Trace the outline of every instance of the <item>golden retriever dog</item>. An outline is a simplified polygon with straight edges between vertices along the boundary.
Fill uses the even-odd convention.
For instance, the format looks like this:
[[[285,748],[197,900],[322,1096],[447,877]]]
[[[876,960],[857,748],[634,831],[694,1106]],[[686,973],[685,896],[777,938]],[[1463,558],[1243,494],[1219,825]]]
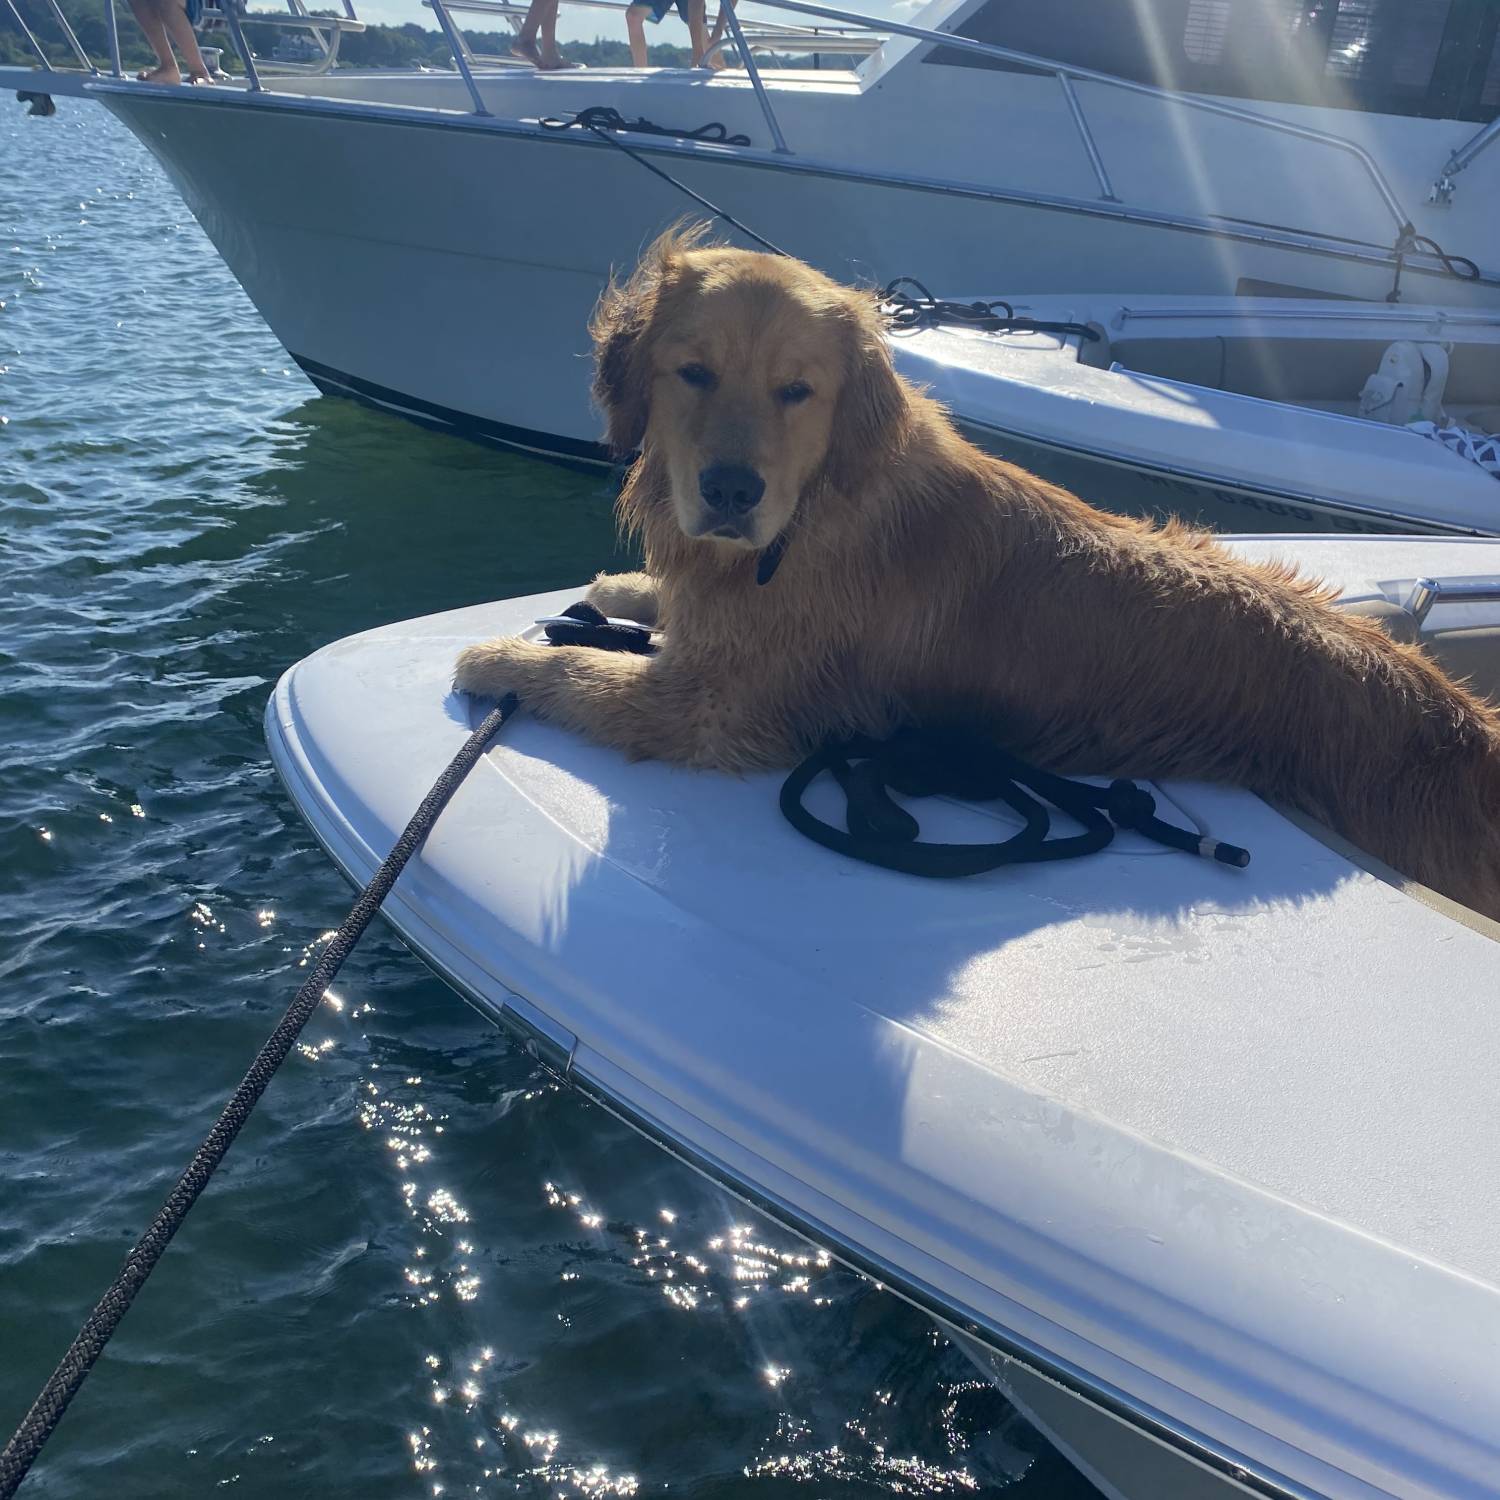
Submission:
[[[469,647],[457,661],[456,687],[485,696],[515,691],[535,714],[635,756],[732,771],[792,764],[829,735],[886,734],[901,723],[972,725],[1032,761],[1061,772],[1230,781],[1303,810],[1402,872],[1491,917],[1500,917],[1500,717],[1415,648],[1395,643],[1375,624],[1332,608],[1327,591],[1283,568],[1250,565],[1189,528],[1110,515],[966,442],[941,408],[896,376],[873,299],[788,258],[694,245],[692,237],[666,236],[626,284],[609,288],[595,316],[596,392],[616,451],[640,450],[618,503],[622,520],[643,542],[647,572],[598,579],[588,596],[601,610],[662,628],[660,653],[641,656],[500,639]]]

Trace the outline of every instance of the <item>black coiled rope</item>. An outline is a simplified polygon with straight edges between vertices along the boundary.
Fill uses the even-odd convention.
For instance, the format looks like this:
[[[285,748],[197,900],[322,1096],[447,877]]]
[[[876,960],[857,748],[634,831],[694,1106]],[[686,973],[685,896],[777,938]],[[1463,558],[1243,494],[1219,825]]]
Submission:
[[[1100,851],[1112,842],[1117,829],[1130,829],[1164,846],[1241,868],[1251,859],[1245,849],[1171,825],[1156,816],[1155,798],[1131,780],[1118,779],[1103,787],[1059,776],[1026,763],[985,738],[961,731],[907,729],[882,742],[859,736],[826,745],[796,768],[781,788],[780,806],[784,816],[801,834],[844,856],[908,874],[942,880],[976,875],[1008,865],[1074,858]],[[972,802],[1003,801],[1022,817],[1025,826],[1009,839],[993,843],[939,844],[920,842],[918,821],[890,797],[891,791],[910,797],[946,796]],[[847,797],[846,828],[841,830],[809,813],[803,802],[808,788],[825,771],[836,779]],[[1042,799],[1083,826],[1080,834],[1050,837],[1051,817]]]
[[[752,145],[750,137],[741,133],[730,134],[722,122],[712,121],[691,129],[662,125],[640,116],[629,122],[616,108],[605,106],[590,106],[569,119],[545,118],[539,121],[543,128],[551,130],[581,128],[654,135],[685,140],[744,147]]]
[[[880,293],[880,308],[894,332],[904,332],[945,325],[963,326],[994,333],[1055,333],[1078,336],[1089,341],[1098,341],[1100,331],[1086,324],[1068,321],[1044,321],[1017,314],[1011,304],[1003,300],[964,303],[936,298],[923,283],[909,275],[892,280]]]

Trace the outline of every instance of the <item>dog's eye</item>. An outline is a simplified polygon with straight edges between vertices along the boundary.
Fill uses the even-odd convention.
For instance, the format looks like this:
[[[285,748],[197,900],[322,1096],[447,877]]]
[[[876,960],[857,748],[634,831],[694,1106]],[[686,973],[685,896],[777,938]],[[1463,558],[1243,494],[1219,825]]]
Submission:
[[[805,381],[794,381],[780,388],[776,393],[779,400],[785,405],[795,405],[806,401],[813,393],[811,388]]]
[[[716,378],[710,370],[698,363],[689,363],[679,368],[678,373],[681,379],[691,386],[701,389],[711,389],[716,383]]]

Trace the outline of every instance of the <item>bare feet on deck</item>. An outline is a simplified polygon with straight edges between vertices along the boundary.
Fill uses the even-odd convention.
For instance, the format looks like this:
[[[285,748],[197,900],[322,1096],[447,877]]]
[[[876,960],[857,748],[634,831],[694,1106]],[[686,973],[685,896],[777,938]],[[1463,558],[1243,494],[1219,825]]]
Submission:
[[[190,85],[212,86],[215,81],[215,77],[206,71],[200,72],[191,72],[186,81]]]
[[[575,69],[583,65],[567,59],[554,47],[539,46],[534,39],[518,37],[511,42],[511,55],[529,62],[540,71],[553,71]]]
[[[164,65],[153,69],[141,70],[136,76],[139,81],[169,84],[178,84],[182,82],[182,77],[178,68],[174,65],[169,67]]]

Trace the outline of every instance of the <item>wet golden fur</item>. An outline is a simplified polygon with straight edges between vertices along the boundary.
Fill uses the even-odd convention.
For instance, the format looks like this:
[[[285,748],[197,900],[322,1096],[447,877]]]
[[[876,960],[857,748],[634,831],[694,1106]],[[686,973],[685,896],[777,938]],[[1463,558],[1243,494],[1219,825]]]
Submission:
[[[461,689],[492,695],[515,689],[534,712],[633,755],[730,770],[791,764],[830,732],[885,732],[900,721],[981,723],[1019,754],[1064,772],[1226,780],[1298,806],[1402,871],[1492,917],[1500,917],[1500,717],[1414,648],[1393,643],[1376,625],[1331,608],[1325,592],[1286,569],[1247,564],[1196,532],[1107,514],[965,442],[942,410],[895,375],[870,300],[793,261],[667,238],[626,285],[611,288],[596,313],[597,391],[617,451],[641,450],[620,498],[621,519],[643,540],[647,573],[599,578],[589,596],[605,611],[663,625],[666,643],[654,658],[497,640],[464,651],[455,677]],[[703,536],[697,474],[719,461],[758,468],[767,486],[739,541]],[[755,584],[757,550],[785,532],[786,556],[768,586]],[[712,390],[681,377],[688,365],[714,374]]]

